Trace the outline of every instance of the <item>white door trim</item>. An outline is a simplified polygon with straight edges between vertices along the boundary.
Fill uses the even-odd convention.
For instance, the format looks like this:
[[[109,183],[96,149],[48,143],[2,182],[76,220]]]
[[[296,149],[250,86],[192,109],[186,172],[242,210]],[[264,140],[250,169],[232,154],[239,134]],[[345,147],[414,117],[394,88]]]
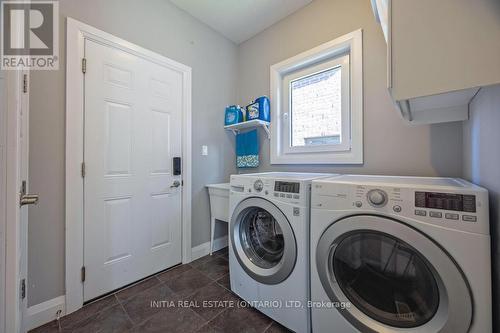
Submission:
[[[5,270],[0,270],[2,286],[0,288],[4,288],[0,294],[0,310],[2,314],[0,324],[0,333],[24,332],[24,318],[26,310],[27,298],[21,300],[20,287],[21,279],[27,278],[27,211],[22,213],[19,205],[21,180],[27,180],[28,174],[28,151],[29,145],[28,138],[29,94],[24,92],[23,80],[25,75],[29,78],[29,71],[21,70],[4,70],[6,107],[5,112],[5,127],[0,126],[0,135],[3,139],[5,160],[3,165],[5,185],[4,191],[1,195],[4,200],[5,210],[1,211],[3,215],[0,221],[4,233],[5,247],[0,249],[3,256],[1,263],[5,265]],[[14,38],[18,39],[22,37],[23,28],[18,24]]]
[[[5,235],[6,227],[6,202],[5,198],[7,194],[6,190],[6,141],[7,129],[6,125],[7,111],[7,102],[6,104],[7,95],[6,78],[3,71],[0,70],[0,80],[4,80],[4,84],[0,93],[0,189],[2,189],[2,193],[0,193],[0,250],[2,254],[0,258],[0,333],[5,333],[5,311],[6,307],[5,286],[5,280],[6,276],[5,263],[6,258],[5,254],[6,248],[6,239]]]
[[[163,66],[168,67],[181,73],[183,77],[182,148],[183,160],[182,167],[184,185],[182,195],[182,263],[191,262],[191,129],[191,68],[160,55],[71,18],[67,18],[66,114],[66,218],[66,313],[72,313],[83,306],[83,286],[80,280],[80,274],[83,261],[84,242],[83,237],[83,180],[81,176],[81,165],[84,154],[83,128],[84,98],[84,91],[82,67],[82,61],[84,54],[84,40],[87,39],[122,50],[126,52]]]
[[[5,294],[4,315],[5,321],[0,328],[0,332],[19,332],[23,332],[23,309],[20,305],[21,299],[19,284],[25,271],[26,253],[23,254],[23,248],[26,249],[26,235],[21,234],[25,231],[21,225],[21,211],[19,205],[20,186],[22,175],[21,164],[27,165],[27,158],[25,148],[21,144],[20,138],[21,132],[27,123],[26,94],[23,94],[23,76],[26,72],[18,70],[19,71],[6,71],[6,97],[7,101],[5,137],[6,158],[5,163],[6,176],[5,197],[5,272]],[[25,112],[24,119],[21,112]]]

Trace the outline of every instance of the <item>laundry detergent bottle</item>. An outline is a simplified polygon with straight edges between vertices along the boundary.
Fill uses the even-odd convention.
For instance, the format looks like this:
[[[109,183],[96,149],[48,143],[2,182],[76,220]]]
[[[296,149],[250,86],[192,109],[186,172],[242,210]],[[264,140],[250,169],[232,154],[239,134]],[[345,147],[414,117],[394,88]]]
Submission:
[[[244,121],[244,117],[243,112],[240,106],[238,105],[234,105],[226,107],[225,114],[225,126],[236,124]]]
[[[269,97],[263,96],[258,98],[253,102],[246,107],[246,120],[259,119],[270,123],[270,106]]]

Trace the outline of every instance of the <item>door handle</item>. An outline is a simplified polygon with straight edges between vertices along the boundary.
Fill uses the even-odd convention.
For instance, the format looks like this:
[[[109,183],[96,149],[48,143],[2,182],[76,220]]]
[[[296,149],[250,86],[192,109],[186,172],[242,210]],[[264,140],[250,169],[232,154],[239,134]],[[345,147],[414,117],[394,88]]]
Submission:
[[[26,181],[22,181],[22,184],[20,194],[20,206],[29,205],[37,205],[39,200],[39,195],[37,194],[28,194],[26,188],[27,188],[26,183]]]
[[[20,198],[20,206],[29,205],[37,205],[39,201],[39,195],[37,194],[22,194]]]
[[[175,181],[174,181],[172,185],[171,184],[170,188],[176,188],[180,186],[181,184],[181,182],[177,180]]]

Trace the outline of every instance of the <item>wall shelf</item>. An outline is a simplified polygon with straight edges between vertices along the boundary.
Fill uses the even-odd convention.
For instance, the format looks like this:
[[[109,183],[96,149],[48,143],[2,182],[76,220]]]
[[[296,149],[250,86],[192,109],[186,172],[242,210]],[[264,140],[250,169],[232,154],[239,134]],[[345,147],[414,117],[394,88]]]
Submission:
[[[267,134],[268,139],[270,139],[270,123],[268,122],[257,119],[247,121],[236,124],[225,126],[223,127],[227,130],[232,131],[234,135],[236,135],[242,131],[244,130],[262,127],[265,131]]]

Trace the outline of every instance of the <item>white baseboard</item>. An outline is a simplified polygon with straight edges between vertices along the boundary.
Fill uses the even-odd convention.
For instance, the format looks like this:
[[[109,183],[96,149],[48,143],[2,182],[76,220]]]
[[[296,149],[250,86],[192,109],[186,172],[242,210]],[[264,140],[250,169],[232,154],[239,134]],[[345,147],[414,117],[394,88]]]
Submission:
[[[209,254],[210,252],[210,241],[199,245],[192,248],[192,260],[195,260]],[[221,237],[214,240],[214,251],[217,251],[227,246],[228,246],[228,236],[223,236],[225,237]]]
[[[24,324],[26,331],[36,328],[43,325],[56,319],[58,310],[61,310],[60,317],[64,316],[66,311],[65,306],[65,296],[63,295],[33,306],[27,308],[26,313],[26,318]]]

